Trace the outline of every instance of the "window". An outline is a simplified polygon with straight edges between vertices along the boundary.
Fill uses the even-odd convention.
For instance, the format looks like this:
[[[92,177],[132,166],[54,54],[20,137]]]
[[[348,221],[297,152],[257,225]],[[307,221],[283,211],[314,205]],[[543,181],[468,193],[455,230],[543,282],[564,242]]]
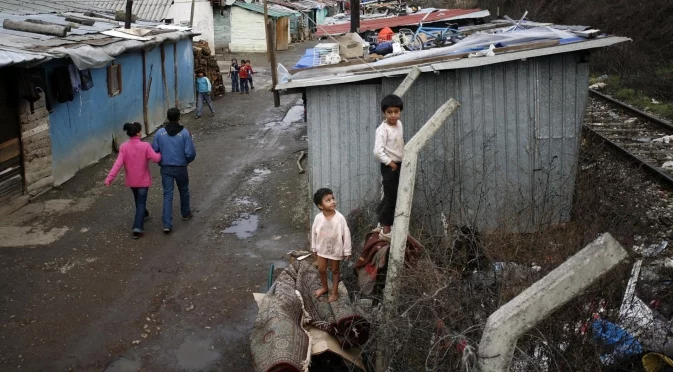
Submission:
[[[108,92],[109,96],[114,96],[120,94],[122,91],[122,86],[121,65],[115,65],[113,64],[107,68],[107,76]]]

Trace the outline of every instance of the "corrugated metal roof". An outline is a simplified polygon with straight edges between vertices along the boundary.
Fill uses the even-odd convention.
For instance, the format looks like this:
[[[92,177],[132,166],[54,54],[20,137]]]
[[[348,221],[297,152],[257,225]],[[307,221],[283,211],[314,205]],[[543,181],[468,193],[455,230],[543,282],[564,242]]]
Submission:
[[[117,55],[130,47],[120,44],[130,40],[126,38],[108,36],[100,33],[121,27],[120,22],[108,21],[96,21],[92,26],[79,25],[71,30],[66,37],[60,37],[21,31],[5,29],[2,25],[5,19],[20,21],[31,19],[58,24],[66,25],[65,15],[49,14],[31,14],[23,15],[0,13],[0,67],[17,64],[28,64],[32,62],[39,63],[54,58],[63,58],[65,53],[57,48],[69,48],[81,46],[99,48],[103,51],[109,44],[120,43],[118,48],[109,55]],[[155,45],[169,38],[183,38],[195,35],[186,29],[174,30],[159,29],[164,24],[155,22],[136,21],[132,27],[148,28],[154,30],[147,36],[153,36],[152,40],[145,42],[149,45]],[[72,12],[67,12],[67,14],[83,17],[82,13]]]
[[[326,0],[307,0],[291,1],[271,0],[270,3],[277,4],[288,8],[295,9],[302,11],[308,11],[314,9],[322,9],[326,7],[333,7],[338,5],[336,1]]]
[[[113,12],[119,10],[125,10],[126,4],[126,0],[55,0],[51,1],[41,0],[32,0],[29,2],[17,0],[0,0],[0,13],[19,15],[24,15],[54,13],[70,11],[75,12],[84,12],[88,11],[103,12]],[[162,21],[167,15],[174,0],[134,0],[132,11],[139,19],[153,21]]]
[[[268,15],[273,18],[286,17],[291,16],[298,12],[279,5],[271,4],[268,8]],[[262,14],[264,13],[264,7],[262,3],[255,3],[235,2],[233,5],[255,12]]]
[[[402,26],[417,25],[425,17],[424,23],[428,23],[448,20],[454,17],[470,15],[470,13],[481,14],[481,9],[444,9],[429,14],[425,13],[419,13],[408,15],[366,20],[361,20],[360,25],[360,31],[378,30],[387,27],[393,28]],[[350,22],[332,25],[320,25],[315,34],[316,36],[327,35],[336,35],[348,33],[350,29]]]
[[[134,0],[133,3],[132,13],[136,15],[140,19],[154,21],[161,21],[167,17],[170,8],[173,3],[173,0]],[[125,10],[126,8],[126,0],[79,0],[80,2],[84,2],[100,8],[116,11]],[[69,1],[67,0],[54,0],[57,1]]]

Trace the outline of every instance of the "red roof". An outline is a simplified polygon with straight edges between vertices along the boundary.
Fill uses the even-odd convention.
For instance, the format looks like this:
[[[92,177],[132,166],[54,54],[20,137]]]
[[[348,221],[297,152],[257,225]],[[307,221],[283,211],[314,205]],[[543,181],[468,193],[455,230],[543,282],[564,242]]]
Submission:
[[[360,21],[360,31],[378,30],[387,27],[396,27],[413,25],[417,25],[428,13],[416,13],[416,14],[394,17],[364,20]],[[436,22],[467,14],[481,11],[481,9],[444,9],[429,14],[423,23]],[[335,35],[344,34],[350,31],[350,22],[346,23],[333,25],[319,25],[315,34],[316,36],[329,35]]]

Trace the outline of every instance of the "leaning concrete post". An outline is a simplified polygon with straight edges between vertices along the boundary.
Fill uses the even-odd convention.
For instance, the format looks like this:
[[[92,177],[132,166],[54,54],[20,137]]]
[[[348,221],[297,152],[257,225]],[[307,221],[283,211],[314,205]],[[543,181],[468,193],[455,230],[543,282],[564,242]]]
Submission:
[[[627,257],[627,253],[609,233],[605,233],[523,292],[496,311],[488,318],[478,350],[478,371],[483,372],[495,372],[508,371],[518,338],[554,311],[569,301],[618,264]]]
[[[413,66],[411,70],[407,75],[403,81],[394,92],[393,94],[398,95],[396,96],[402,97],[413,84],[420,75],[421,71],[417,66]]]
[[[400,181],[397,198],[388,265],[386,280],[383,297],[384,320],[388,320],[395,306],[395,298],[398,287],[398,276],[404,265],[404,258],[415,184],[418,155],[420,151],[433,136],[447,119],[459,107],[459,103],[452,98],[436,111],[433,115],[405,146],[400,176]],[[377,372],[385,371],[385,347],[380,341],[377,359]]]

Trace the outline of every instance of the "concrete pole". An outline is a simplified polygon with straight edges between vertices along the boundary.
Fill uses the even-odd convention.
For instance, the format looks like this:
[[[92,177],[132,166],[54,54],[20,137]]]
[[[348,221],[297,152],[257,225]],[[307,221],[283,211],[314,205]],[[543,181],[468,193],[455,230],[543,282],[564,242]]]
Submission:
[[[394,92],[394,94],[402,98],[407,91],[413,84],[420,75],[421,71],[417,66],[413,66],[411,70],[407,75],[403,81]]]
[[[508,371],[515,350],[517,339],[554,311],[569,301],[618,264],[627,257],[627,253],[609,233],[605,233],[544,277],[496,311],[488,318],[478,350],[478,372],[495,372]]]
[[[420,151],[459,106],[457,101],[450,99],[438,109],[435,113],[413,137],[405,146],[400,176],[400,182],[398,191],[389,257],[385,288],[384,288],[382,309],[384,321],[389,321],[396,302],[396,296],[398,289],[398,276],[403,267],[415,184],[418,156]],[[378,344],[376,367],[377,372],[382,372],[386,370],[391,350],[386,350],[383,341],[389,337],[384,337]],[[418,76],[413,77],[413,69],[397,90],[403,94]]]

